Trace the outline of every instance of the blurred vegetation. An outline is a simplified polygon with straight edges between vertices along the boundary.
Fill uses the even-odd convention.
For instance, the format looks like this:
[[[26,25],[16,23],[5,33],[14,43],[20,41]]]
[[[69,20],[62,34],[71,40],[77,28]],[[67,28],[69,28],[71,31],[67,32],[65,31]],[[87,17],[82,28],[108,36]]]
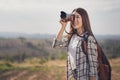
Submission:
[[[103,40],[98,40],[100,45],[102,48],[104,52],[108,57],[108,58],[113,59],[111,58],[116,58],[120,57],[120,39],[116,40],[118,39],[107,39]]]
[[[2,60],[14,62],[22,62],[26,59],[29,58],[33,58],[35,57],[40,58],[44,61],[50,59],[54,59],[52,60],[59,58],[60,53],[61,55],[62,50],[60,49],[53,49],[52,46],[52,40],[38,39],[28,39],[20,37],[20,38],[9,39],[1,38],[0,41],[0,60]],[[64,53],[67,51],[63,50]]]
[[[50,79],[53,80],[66,80],[66,65],[67,49],[65,48],[57,48],[53,49],[52,47],[52,43],[53,39],[33,39],[21,37],[17,38],[0,38],[0,80],[46,80]],[[112,80],[120,80],[120,64],[119,66],[120,60],[120,40],[119,38],[117,39],[98,39],[98,41],[103,50],[109,59],[112,66]]]
[[[65,48],[57,48],[53,49],[52,46],[52,40],[54,39],[30,39],[21,37],[19,38],[0,38],[0,80],[50,80],[66,80],[66,65],[67,49]],[[109,59],[112,67],[112,80],[120,80],[120,57],[120,39],[98,39],[98,41],[103,50]]]
[[[2,60],[14,62],[24,62],[25,59],[34,58],[34,57],[39,58],[41,59],[40,63],[43,63],[49,60],[54,60],[58,59],[62,60],[66,59],[67,54],[66,50],[68,49],[64,48],[57,48],[53,49],[52,46],[52,40],[54,39],[33,39],[20,37],[18,38],[0,38],[0,60]],[[115,58],[120,57],[120,39],[99,39],[98,41],[100,45],[105,53],[109,58]]]

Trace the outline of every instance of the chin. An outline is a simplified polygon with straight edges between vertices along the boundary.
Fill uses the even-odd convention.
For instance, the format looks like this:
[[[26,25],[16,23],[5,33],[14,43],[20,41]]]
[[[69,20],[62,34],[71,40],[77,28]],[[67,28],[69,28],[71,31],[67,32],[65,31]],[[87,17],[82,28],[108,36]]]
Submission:
[[[72,28],[76,29],[79,27],[75,26]]]

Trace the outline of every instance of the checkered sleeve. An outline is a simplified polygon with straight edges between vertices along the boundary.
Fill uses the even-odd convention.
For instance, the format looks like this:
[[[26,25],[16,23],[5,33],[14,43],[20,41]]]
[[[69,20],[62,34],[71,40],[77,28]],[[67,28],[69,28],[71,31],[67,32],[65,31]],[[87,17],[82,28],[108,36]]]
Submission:
[[[97,70],[98,62],[97,58],[98,54],[97,50],[97,46],[95,38],[93,36],[89,36],[88,39],[88,58],[90,71],[89,72],[89,76],[96,76],[97,74]]]
[[[53,48],[58,47],[67,47],[68,45],[68,38],[64,37],[61,38],[63,39],[57,39],[55,38],[54,37],[52,46]]]

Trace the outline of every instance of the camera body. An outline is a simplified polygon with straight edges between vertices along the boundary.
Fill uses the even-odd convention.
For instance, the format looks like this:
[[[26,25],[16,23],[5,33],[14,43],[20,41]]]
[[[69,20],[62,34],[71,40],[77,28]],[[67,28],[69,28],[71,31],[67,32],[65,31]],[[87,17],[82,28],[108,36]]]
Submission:
[[[65,20],[67,22],[68,21],[72,21],[72,14],[69,14],[63,11],[62,10],[60,15],[61,19]]]

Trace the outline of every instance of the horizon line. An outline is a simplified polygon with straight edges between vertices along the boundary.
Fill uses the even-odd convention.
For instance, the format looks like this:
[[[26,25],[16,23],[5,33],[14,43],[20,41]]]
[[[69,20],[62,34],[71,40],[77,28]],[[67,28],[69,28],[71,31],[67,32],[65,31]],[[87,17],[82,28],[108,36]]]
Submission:
[[[43,34],[50,35],[58,35],[54,33],[37,33],[39,32],[33,33],[21,32],[11,32],[3,31],[1,32],[0,30],[0,33],[14,33],[21,34],[34,35],[40,34],[43,35],[41,34],[45,35]],[[116,35],[120,36],[120,34],[113,34],[109,33],[105,34],[95,34],[94,32],[94,35]]]

